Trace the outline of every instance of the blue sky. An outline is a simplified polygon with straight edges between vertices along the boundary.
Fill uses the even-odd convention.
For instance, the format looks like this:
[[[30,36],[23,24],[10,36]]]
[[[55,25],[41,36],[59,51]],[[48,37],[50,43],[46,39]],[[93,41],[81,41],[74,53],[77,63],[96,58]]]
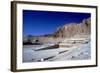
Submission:
[[[62,26],[65,24],[70,23],[78,23],[82,22],[83,19],[86,19],[92,16],[91,15],[90,13],[77,13],[73,12],[75,13],[71,12],[60,12],[46,11],[39,11],[27,10],[23,10],[23,34],[24,36],[31,35],[37,36],[47,34],[53,33],[57,28],[57,27]]]

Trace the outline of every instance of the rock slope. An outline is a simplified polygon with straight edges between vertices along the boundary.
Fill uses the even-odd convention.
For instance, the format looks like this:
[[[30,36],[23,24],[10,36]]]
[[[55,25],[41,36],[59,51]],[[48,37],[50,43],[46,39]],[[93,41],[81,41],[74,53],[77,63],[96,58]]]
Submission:
[[[66,24],[63,26],[58,28],[56,32],[54,34],[55,37],[63,37],[61,38],[65,37],[63,38],[69,37],[73,37],[75,35],[86,35],[90,34],[91,30],[90,32],[91,28],[91,22],[90,18],[86,19],[85,19],[82,21],[83,22],[78,24],[74,23]]]

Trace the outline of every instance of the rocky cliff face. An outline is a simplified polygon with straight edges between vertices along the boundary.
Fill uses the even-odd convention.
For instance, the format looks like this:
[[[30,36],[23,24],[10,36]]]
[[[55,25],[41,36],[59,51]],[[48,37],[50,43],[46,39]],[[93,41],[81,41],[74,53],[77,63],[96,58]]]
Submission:
[[[78,24],[74,23],[66,24],[63,26],[58,28],[56,32],[54,33],[54,37],[59,37],[66,38],[73,37],[75,35],[86,35],[90,34],[91,30],[91,21],[89,17],[88,19],[85,19],[82,21],[83,22]]]
[[[84,19],[81,23],[77,24],[78,23],[72,23],[66,24],[60,27],[58,27],[56,31],[52,34],[48,34],[41,36],[34,36],[30,38],[26,38],[25,41],[25,42],[30,39],[31,39],[31,43],[32,41],[33,43],[37,41],[38,39],[38,42],[44,43],[51,42],[51,43],[54,42],[59,42],[61,38],[68,38],[72,37],[76,35],[90,35],[91,31],[91,20],[89,17],[88,19]]]

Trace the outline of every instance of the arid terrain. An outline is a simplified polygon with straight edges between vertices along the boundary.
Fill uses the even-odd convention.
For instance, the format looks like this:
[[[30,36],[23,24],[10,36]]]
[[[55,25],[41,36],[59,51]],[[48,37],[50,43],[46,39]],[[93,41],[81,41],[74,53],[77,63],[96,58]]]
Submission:
[[[52,32],[54,33],[37,36],[31,35],[24,37],[23,38],[23,62],[34,62],[51,61],[59,61],[76,60],[86,60],[91,58],[91,20],[89,17],[88,19],[84,19],[81,23],[73,23],[65,24],[62,26],[57,27],[56,31]]]

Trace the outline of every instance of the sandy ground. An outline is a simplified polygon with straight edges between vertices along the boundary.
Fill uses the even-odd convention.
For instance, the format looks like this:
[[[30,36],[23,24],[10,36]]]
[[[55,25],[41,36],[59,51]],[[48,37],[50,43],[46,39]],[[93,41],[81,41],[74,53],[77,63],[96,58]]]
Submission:
[[[71,46],[69,47],[62,47],[50,49],[45,50],[41,50],[35,51],[38,49],[40,49],[49,45],[35,45],[25,46],[24,44],[23,51],[23,62],[35,62],[50,61],[62,61],[77,60],[84,60],[91,59],[91,45],[90,40],[86,41],[88,40],[82,40],[84,41],[80,40],[82,41],[76,40],[75,42],[75,39],[73,44],[72,40],[73,42],[72,38],[71,40],[63,43],[63,44],[68,46],[69,45]],[[61,44],[62,46],[62,43]]]

